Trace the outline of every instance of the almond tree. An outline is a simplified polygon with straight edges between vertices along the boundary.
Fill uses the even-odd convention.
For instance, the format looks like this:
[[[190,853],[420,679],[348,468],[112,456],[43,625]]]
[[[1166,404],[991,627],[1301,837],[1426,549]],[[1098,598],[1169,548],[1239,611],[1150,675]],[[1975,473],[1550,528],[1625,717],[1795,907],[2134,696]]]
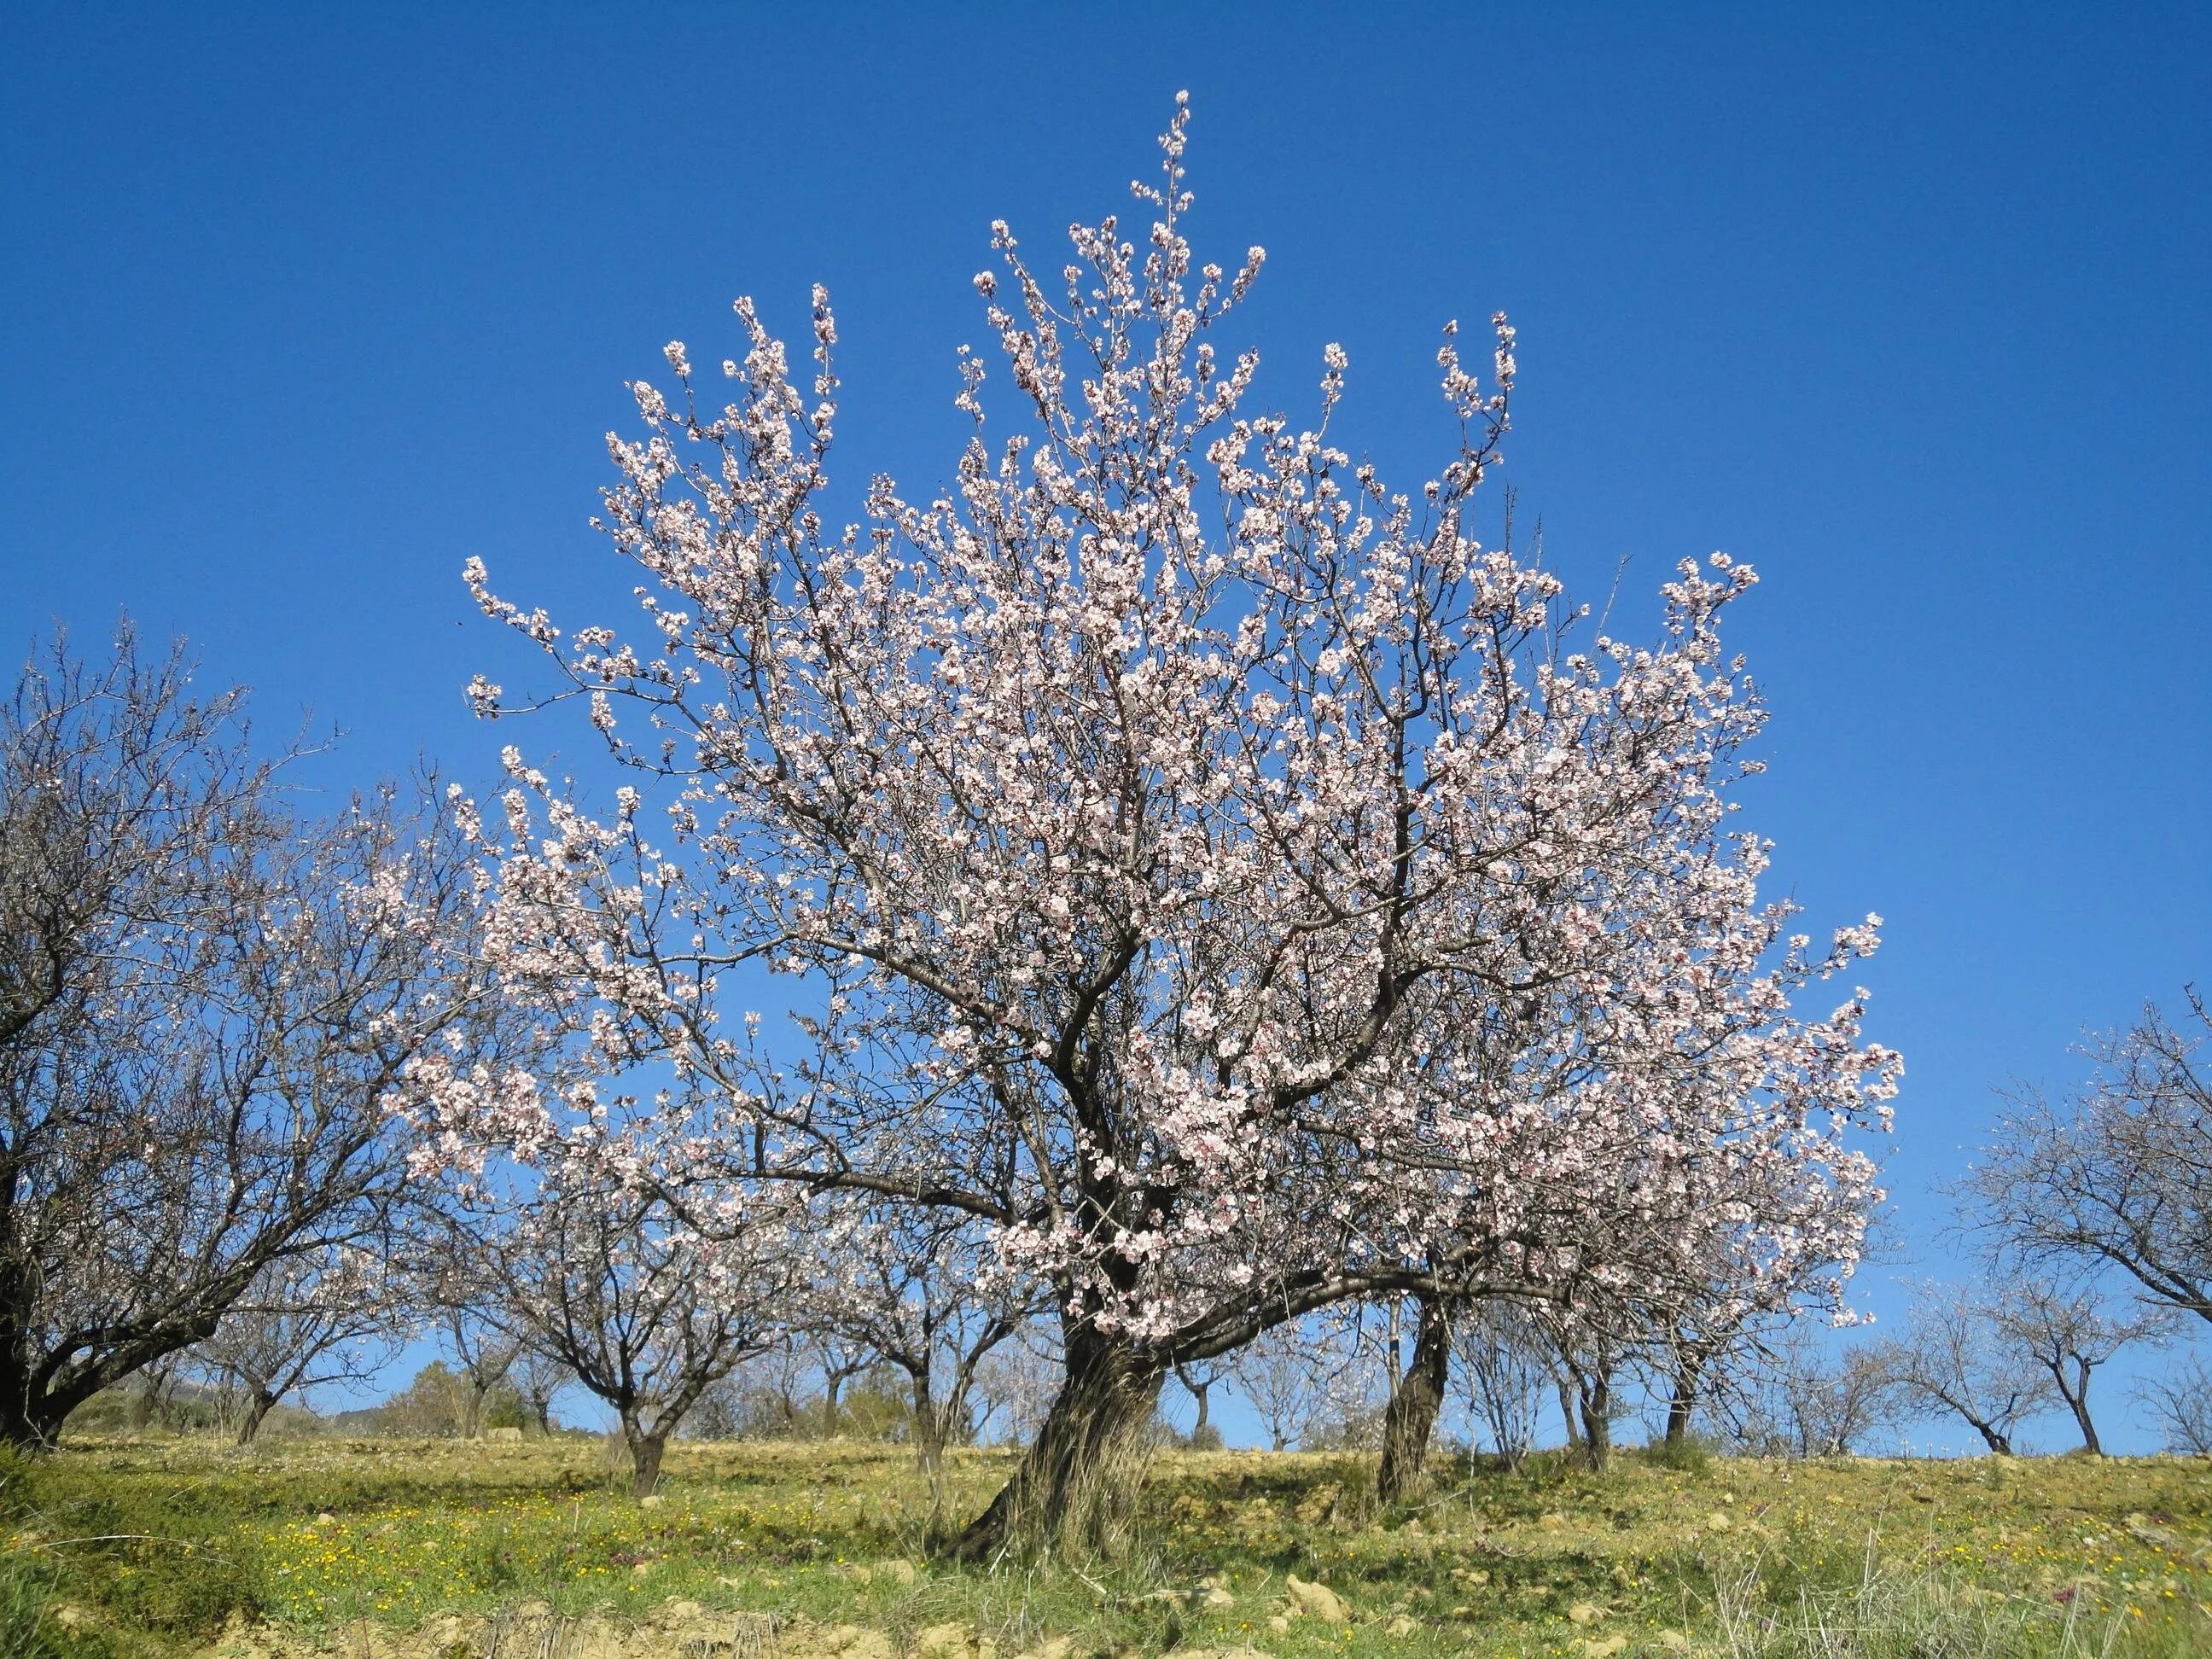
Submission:
[[[2048,1374],[2052,1389],[2075,1419],[2087,1455],[2100,1455],[2103,1449],[2088,1404],[2094,1372],[2132,1344],[2161,1339],[2170,1328],[2170,1316],[2165,1309],[2117,1310],[2095,1285],[2067,1285],[2022,1279],[2003,1283],[1990,1299],[1990,1312],[1999,1334]]]
[[[209,1340],[250,1290],[308,1271],[336,1252],[381,1253],[408,1192],[401,1148],[381,1106],[385,1093],[430,1045],[466,1059],[502,1053],[501,1020],[471,951],[471,859],[441,814],[416,815],[395,791],[356,801],[325,822],[301,817],[283,792],[289,750],[256,753],[240,690],[196,691],[182,650],[146,653],[126,627],[106,662],[82,659],[59,641],[26,668],[0,712],[0,1437],[20,1446],[51,1446],[75,1407],[147,1366]]]
[[[836,326],[817,289],[811,388],[747,300],[727,403],[713,407],[682,343],[666,348],[675,397],[640,382],[641,440],[617,439],[602,526],[639,575],[643,638],[595,624],[568,635],[468,575],[482,606],[542,649],[558,678],[544,698],[472,688],[486,715],[575,696],[631,781],[604,817],[509,750],[513,787],[483,837],[493,868],[489,957],[517,994],[568,1014],[588,1065],[608,1073],[664,1060],[679,1079],[665,1120],[713,1180],[787,1182],[946,1211],[981,1227],[1001,1269],[1049,1292],[1063,1327],[1064,1388],[1019,1468],[962,1545],[980,1556],[1024,1537],[1079,1549],[1109,1525],[1165,1376],[1334,1303],[1425,1291],[1520,1291],[1640,1269],[1584,1248],[1623,1234],[1605,1160],[1639,1139],[1755,1143],[1817,1188],[1816,1248],[1847,1256],[1871,1171],[1840,1139],[1891,1090],[1894,1058],[1860,1040],[1860,997],[1809,1023],[1789,1012],[1795,990],[1873,949],[1872,927],[1846,929],[1820,954],[1755,896],[1765,847],[1723,827],[1759,705],[1717,629],[1753,575],[1722,556],[1666,585],[1656,643],[1568,636],[1578,617],[1553,575],[1474,538],[1472,501],[1505,434],[1515,337],[1500,317],[1489,385],[1462,365],[1453,325],[1438,351],[1449,441],[1431,478],[1398,493],[1332,435],[1346,361],[1325,349],[1316,427],[1250,410],[1257,357],[1218,354],[1211,337],[1252,289],[1261,250],[1231,273],[1191,252],[1180,103],[1140,235],[1112,219],[1073,228],[1073,256],[1052,292],[1003,224],[992,235],[1005,270],[975,281],[1018,410],[1004,434],[985,424],[983,356],[962,350],[957,407],[975,425],[947,491],[918,501],[878,477],[844,531],[829,517]],[[434,1137],[542,1139],[548,1097],[511,1080],[425,1113]],[[769,1041],[738,1016],[762,969],[788,976],[802,1041]]]
[[[405,1328],[407,1295],[384,1259],[349,1247],[289,1258],[265,1267],[222,1317],[214,1334],[198,1351],[205,1363],[235,1382],[245,1400],[236,1436],[240,1445],[250,1444],[278,1401],[322,1385],[368,1376]]]
[[[2151,1006],[2127,1033],[2097,1044],[2095,1073],[2077,1100],[2061,1105],[2033,1091],[2019,1091],[1963,1190],[1974,1206],[1973,1220],[1997,1253],[2032,1266],[2124,1273],[2154,1303],[2212,1322],[2212,1079],[2203,1058],[2212,1035],[2212,1013],[2193,988],[2185,994],[2187,1017],[2179,1023]]]
[[[741,1198],[726,1195],[708,1231],[697,1217],[669,1202],[648,1176],[632,1164],[628,1181],[613,1173],[626,1162],[620,1150],[572,1146],[536,1176],[492,1169],[462,1184],[456,1202],[477,1243],[471,1273],[496,1286],[501,1311],[528,1348],[555,1360],[615,1413],[631,1461],[633,1495],[648,1497],[657,1486],[667,1442],[700,1398],[747,1359],[767,1350],[782,1335],[782,1320],[804,1313],[794,1300],[791,1268],[800,1253],[783,1231],[787,1217],[747,1211]]]
[[[972,1401],[980,1365],[1039,1311],[1033,1291],[1027,1304],[990,1261],[976,1228],[952,1212],[915,1206],[873,1205],[847,1218],[830,1247],[839,1268],[822,1297],[823,1327],[850,1341],[859,1353],[889,1363],[906,1376],[910,1392],[916,1453],[939,1509],[944,1503],[943,1455],[948,1443],[963,1443],[972,1431]]]
[[[2006,1337],[1998,1326],[1989,1298],[1972,1286],[1928,1285],[1917,1293],[1903,1340],[1882,1350],[1893,1384],[1925,1406],[1953,1413],[1967,1422],[1993,1454],[2011,1455],[2019,1424],[2048,1407],[2051,1400],[2051,1379],[2040,1372],[2032,1356]]]

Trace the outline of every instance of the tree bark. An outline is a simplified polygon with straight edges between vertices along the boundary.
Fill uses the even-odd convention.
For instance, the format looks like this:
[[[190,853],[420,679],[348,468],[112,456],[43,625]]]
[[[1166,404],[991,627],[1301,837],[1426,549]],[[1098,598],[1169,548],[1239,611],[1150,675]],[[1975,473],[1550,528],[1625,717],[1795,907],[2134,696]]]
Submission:
[[[1700,1379],[1698,1366],[1686,1360],[1676,1372],[1668,1407],[1663,1443],[1669,1450],[1679,1449],[1686,1443],[1698,1401]]]
[[[1144,1442],[1166,1374],[1163,1364],[1125,1341],[1083,1329],[1067,1338],[1066,1377],[1035,1439],[1006,1486],[952,1546],[952,1556],[964,1562],[988,1562],[1011,1552],[1079,1557],[1114,1546],[1124,1529],[1139,1474]]]
[[[2083,1452],[2093,1456],[2102,1456],[2100,1441],[2089,1411],[2087,1401],[2091,1367],[2085,1362],[2079,1364],[2076,1383],[2069,1386],[2063,1365],[2052,1368],[2059,1389],[2083,1437]]]
[[[251,1393],[246,1410],[241,1421],[236,1443],[242,1447],[253,1443],[262,1425],[276,1401],[276,1396],[266,1389],[256,1388]]]
[[[1377,1495],[1384,1503],[1397,1503],[1419,1484],[1449,1383],[1452,1311],[1442,1297],[1421,1297],[1417,1339],[1409,1363],[1394,1389],[1385,1412],[1382,1453],[1377,1478]]]
[[[1583,1449],[1588,1465],[1593,1473],[1603,1473],[1608,1465],[1611,1449],[1610,1401],[1610,1376],[1598,1372],[1585,1382],[1581,1389]]]
[[[1969,1416],[1967,1419],[1972,1426],[1982,1436],[1989,1450],[1997,1455],[2012,1455],[2013,1447],[2008,1437],[1987,1422]]]
[[[667,1438],[666,1431],[648,1431],[640,1419],[626,1414],[623,1420],[623,1435],[633,1462],[631,1492],[633,1498],[641,1499],[653,1495],[659,1480]]]
[[[1574,1387],[1565,1376],[1554,1375],[1554,1384],[1565,1431],[1566,1448],[1571,1452],[1588,1452],[1577,1419],[1577,1403]]]

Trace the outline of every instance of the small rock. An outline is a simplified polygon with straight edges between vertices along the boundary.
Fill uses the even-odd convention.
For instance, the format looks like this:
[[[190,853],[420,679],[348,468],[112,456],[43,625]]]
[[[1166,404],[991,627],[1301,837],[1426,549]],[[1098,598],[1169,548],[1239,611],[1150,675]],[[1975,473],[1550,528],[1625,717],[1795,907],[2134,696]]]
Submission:
[[[484,1437],[487,1442],[494,1443],[520,1443],[524,1438],[523,1431],[518,1426],[497,1426],[488,1430]]]
[[[1016,1659],[1068,1659],[1074,1647],[1074,1638],[1063,1635],[1050,1638],[1018,1656]]]
[[[659,1508],[665,1504],[667,1499],[663,1496],[655,1492],[639,1500],[641,1507],[649,1509]]]
[[[1278,1634],[1287,1633],[1291,1628],[1291,1618],[1281,1613],[1269,1615],[1266,1621],[1267,1627],[1273,1632]]]
[[[687,1621],[704,1616],[705,1609],[700,1602],[688,1599],[677,1599],[665,1603],[661,1610],[663,1620],[673,1621]]]
[[[914,1564],[906,1559],[896,1559],[880,1565],[880,1571],[899,1585],[911,1588],[917,1581],[917,1571]]]
[[[1390,1620],[1385,1627],[1385,1634],[1396,1639],[1413,1634],[1419,1627],[1418,1622],[1408,1615],[1400,1614]]]
[[[316,1525],[330,1525],[337,1523],[337,1516],[332,1513],[326,1510],[318,1514],[315,1520]]]
[[[1707,1516],[1704,1524],[1708,1531],[1717,1534],[1729,1531],[1734,1524],[1730,1516],[1723,1512],[1716,1510]]]
[[[1610,1659],[1626,1651],[1629,1638],[1625,1634],[1617,1633],[1607,1638],[1585,1638],[1577,1645],[1578,1651],[1587,1659]]]
[[[972,1633],[967,1626],[957,1623],[948,1622],[922,1629],[915,1636],[915,1650],[927,1659],[934,1656],[945,1659],[963,1659],[969,1651],[973,1641]]]
[[[75,1629],[82,1624],[85,1615],[82,1609],[73,1605],[64,1605],[54,1610],[51,1616],[56,1624],[68,1629]]]
[[[1587,1601],[1579,1601],[1571,1605],[1567,1611],[1567,1618],[1576,1626],[1588,1626],[1595,1623],[1604,1616],[1604,1610],[1596,1605]]]
[[[1451,1577],[1455,1582],[1468,1587],[1478,1588],[1489,1584],[1491,1575],[1487,1570],[1459,1568],[1452,1571]]]
[[[1206,1588],[1201,1598],[1201,1605],[1208,1607],[1219,1608],[1234,1607],[1237,1604],[1235,1595],[1218,1586]]]
[[[1691,1638],[1682,1632],[1669,1629],[1660,1632],[1656,1640],[1661,1648],[1670,1653],[1688,1653],[1692,1648]]]
[[[1303,1580],[1294,1574],[1286,1575],[1285,1588],[1291,1600],[1299,1611],[1334,1626],[1349,1623],[1349,1612],[1343,1600],[1326,1585]]]
[[[653,1563],[640,1560],[631,1567],[631,1576],[635,1577],[643,1577],[652,1571]]]

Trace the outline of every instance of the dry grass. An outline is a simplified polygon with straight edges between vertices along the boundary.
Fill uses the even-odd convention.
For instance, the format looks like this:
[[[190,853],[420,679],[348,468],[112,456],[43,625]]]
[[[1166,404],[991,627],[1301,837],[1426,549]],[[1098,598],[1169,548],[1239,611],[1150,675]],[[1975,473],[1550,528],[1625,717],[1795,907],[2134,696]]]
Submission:
[[[2212,1653],[2212,1465],[2172,1459],[1786,1462],[1722,1459],[1688,1471],[1626,1456],[1601,1478],[1540,1459],[1519,1475],[1447,1462],[1421,1502],[1378,1511],[1362,1459],[1264,1453],[1165,1454],[1153,1463],[1133,1545],[1115,1559],[1079,1568],[973,1571],[928,1560],[930,1483],[897,1449],[841,1443],[673,1447],[660,1500],[635,1504],[596,1441],[567,1438],[518,1445],[294,1442],[244,1455],[203,1443],[91,1444],[4,1473],[7,1545],[0,1564],[0,1659],[232,1650],[242,1659],[328,1650],[407,1659],[669,1652],[735,1657],[733,1630],[759,1651],[881,1659],[903,1652],[1129,1654],[1254,1647],[1274,1654],[1849,1656]],[[1004,1453],[956,1455],[948,1474],[955,1510],[974,1513],[1008,1471]],[[1291,1575],[1331,1589],[1348,1615],[1338,1625],[1290,1594]]]

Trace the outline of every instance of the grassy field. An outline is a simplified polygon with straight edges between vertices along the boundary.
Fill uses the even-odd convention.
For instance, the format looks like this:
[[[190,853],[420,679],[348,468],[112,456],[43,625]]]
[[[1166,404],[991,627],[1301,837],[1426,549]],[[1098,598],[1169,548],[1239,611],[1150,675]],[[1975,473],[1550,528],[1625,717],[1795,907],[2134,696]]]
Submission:
[[[854,1443],[688,1445],[672,1449],[663,1495],[641,1504],[620,1494],[605,1448],[592,1439],[520,1443],[289,1442],[242,1454],[205,1443],[94,1443],[1,1468],[0,1658],[194,1652],[270,1659],[325,1651],[371,1659],[744,1659],[773,1654],[867,1659],[1258,1651],[1278,1655],[2212,1654],[2212,1465],[2172,1459],[1795,1462],[1704,1459],[1674,1468],[1628,1452],[1601,1478],[1540,1459],[1520,1474],[1448,1465],[1421,1503],[1377,1511],[1362,1459],[1312,1455],[1163,1453],[1152,1465],[1136,1542],[1125,1559],[1076,1568],[953,1570],[928,1559],[929,1490],[900,1449]],[[1006,1453],[961,1454],[951,1474],[955,1509],[971,1512],[1006,1472]]]

